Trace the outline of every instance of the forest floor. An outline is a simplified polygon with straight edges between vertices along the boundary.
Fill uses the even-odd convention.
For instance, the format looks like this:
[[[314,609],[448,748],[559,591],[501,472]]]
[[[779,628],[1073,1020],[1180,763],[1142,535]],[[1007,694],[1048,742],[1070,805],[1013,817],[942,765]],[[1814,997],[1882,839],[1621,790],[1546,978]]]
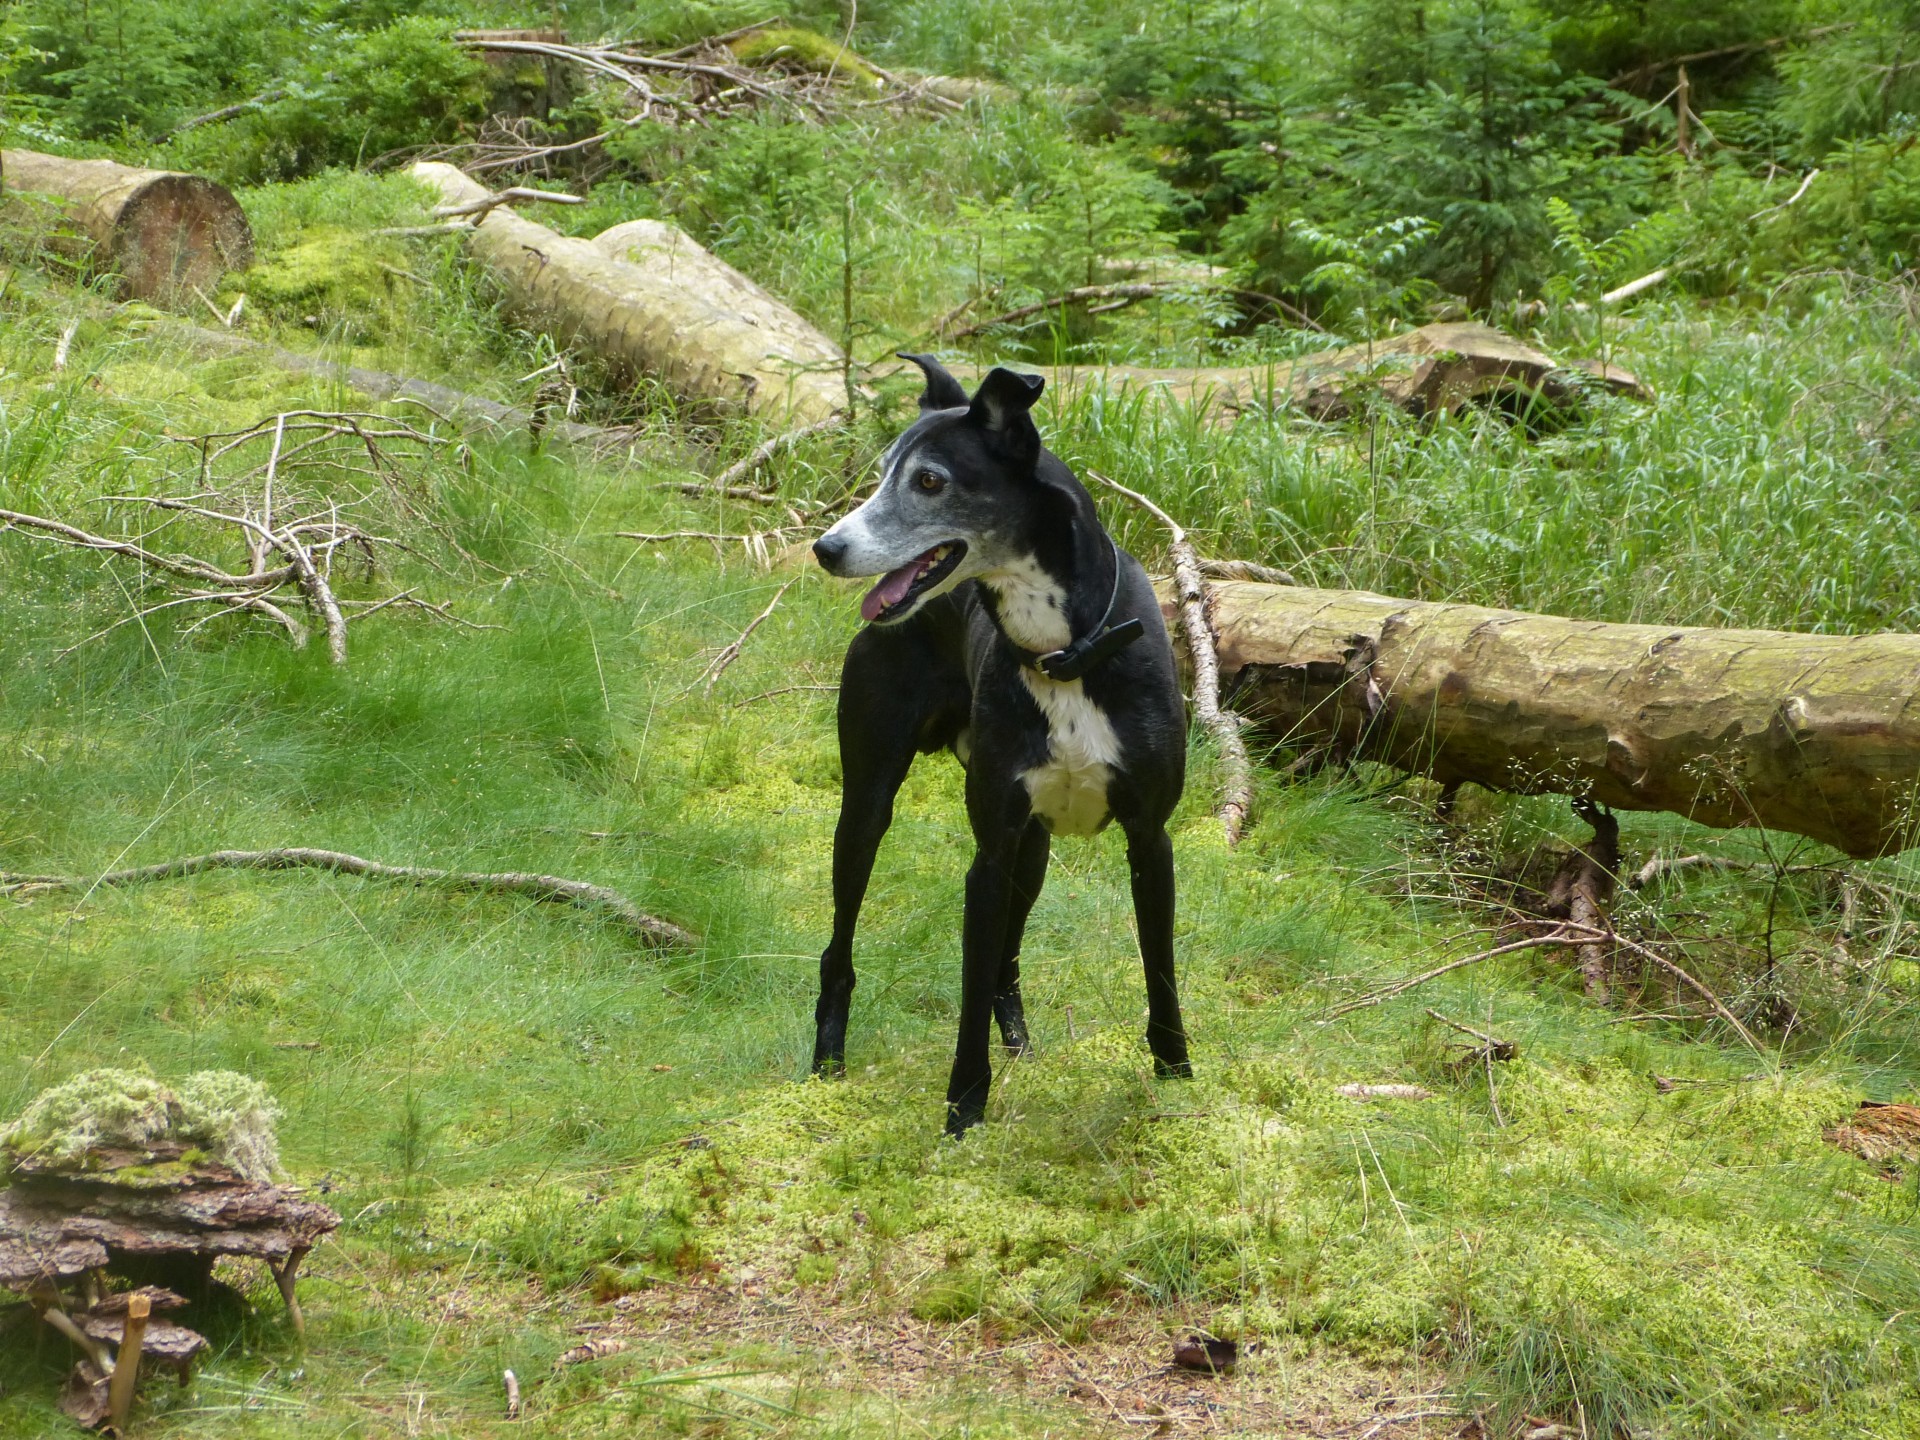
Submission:
[[[700,937],[692,951],[652,951],[584,911],[306,872],[236,873],[0,903],[0,1114],[89,1065],[243,1069],[280,1097],[287,1169],[346,1219],[309,1267],[304,1346],[252,1276],[191,1391],[152,1394],[149,1435],[531,1434],[1503,1436],[1553,1422],[1576,1434],[1888,1436],[1920,1429],[1916,1183],[1835,1151],[1821,1135],[1860,1101],[1915,1093],[1913,860],[1849,866],[1790,837],[1710,833],[1661,816],[1623,819],[1626,857],[1703,850],[1748,867],[1690,872],[1621,903],[1621,923],[1672,945],[1764,1031],[1759,1054],[1636,974],[1619,1009],[1590,1005],[1568,966],[1532,953],[1483,962],[1385,1004],[1334,1017],[1338,1002],[1489,943],[1489,876],[1538,878],[1584,833],[1558,801],[1467,796],[1447,829],[1424,788],[1372,770],[1262,779],[1254,829],[1230,852],[1210,812],[1214,765],[1201,744],[1175,828],[1194,1081],[1153,1078],[1123,862],[1113,837],[1057,847],[1023,961],[1038,1053],[1001,1068],[986,1126],[961,1145],[939,1137],[967,837],[956,765],[930,757],[910,777],[866,909],[846,1082],[805,1080],[838,778],[831,691],[857,598],[772,540],[632,542],[615,531],[756,531],[770,517],[675,489],[740,438],[675,431],[602,455],[478,432],[404,462],[410,496],[435,523],[356,596],[402,581],[480,630],[395,611],[354,624],[345,667],[267,625],[172,610],[131,618],[143,581],[119,562],[0,532],[0,869],[80,874],[223,847],[324,846],[394,863],[540,871],[606,883]],[[1899,589],[1907,532],[1891,519],[1835,563],[1834,539],[1877,484],[1871,445],[1826,496],[1770,520],[1771,571],[1699,532],[1743,533],[1732,490],[1795,484],[1790,384],[1851,346],[1861,373],[1894,364],[1874,310],[1830,295],[1757,331],[1744,316],[1658,309],[1611,344],[1663,397],[1651,411],[1618,401],[1551,437],[1481,414],[1423,429],[1380,417],[1347,430],[1088,407],[1040,416],[1056,449],[1152,489],[1228,554],[1333,567],[1316,578],[1627,618],[1833,624]],[[138,311],[94,312],[53,366],[76,299],[22,279],[0,294],[0,503],[118,524],[105,494],[176,492],[193,482],[194,437],[299,409],[365,408],[340,387],[141,333]],[[63,1347],[30,1341],[18,1313],[0,1319],[0,1434],[55,1434]],[[408,348],[302,334],[275,336],[515,399],[515,353],[466,365],[456,335]],[[797,496],[828,496],[857,480],[904,409],[893,395],[852,437],[807,448],[777,478]],[[1246,1358],[1230,1378],[1171,1370],[1173,1343],[1199,1331],[1240,1341]],[[1428,1007],[1514,1040],[1517,1060],[1469,1067]],[[1835,615],[1783,615],[1795,573],[1826,565]],[[1636,553],[1603,509],[1621,488],[1659,504]],[[1349,1082],[1417,1084],[1431,1099],[1353,1101]],[[717,680],[710,664],[778,594],[779,604]],[[283,213],[273,258],[318,233]],[[1846,431],[1852,419],[1807,406],[1792,423]],[[520,1378],[523,1416],[505,1418],[504,1370]],[[1154,534],[1116,513],[1123,536],[1151,557]],[[1445,540],[1491,558],[1480,584]],[[1843,915],[1842,873],[1871,899]],[[1357,549],[1396,535],[1371,573]],[[1676,563],[1684,533],[1713,559]]]

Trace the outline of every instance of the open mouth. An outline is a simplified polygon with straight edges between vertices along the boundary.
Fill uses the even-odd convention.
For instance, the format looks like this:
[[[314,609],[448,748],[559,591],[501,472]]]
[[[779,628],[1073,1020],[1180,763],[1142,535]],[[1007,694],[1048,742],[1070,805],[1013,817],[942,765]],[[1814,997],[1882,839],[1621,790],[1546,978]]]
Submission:
[[[967,548],[965,542],[956,540],[933,547],[905,565],[886,574],[862,600],[861,613],[866,622],[881,622],[910,607],[918,597],[945,579],[959,563]]]

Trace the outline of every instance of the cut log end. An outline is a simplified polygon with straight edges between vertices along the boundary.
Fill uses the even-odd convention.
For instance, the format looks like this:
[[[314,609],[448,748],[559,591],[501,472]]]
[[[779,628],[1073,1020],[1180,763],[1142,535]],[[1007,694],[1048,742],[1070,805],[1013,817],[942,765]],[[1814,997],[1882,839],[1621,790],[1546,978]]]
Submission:
[[[210,295],[226,271],[244,269],[252,263],[252,239],[246,217],[232,194],[223,187],[200,176],[168,173],[156,177],[129,196],[114,224],[111,245],[112,265],[129,295],[172,303],[193,298],[195,291]]]

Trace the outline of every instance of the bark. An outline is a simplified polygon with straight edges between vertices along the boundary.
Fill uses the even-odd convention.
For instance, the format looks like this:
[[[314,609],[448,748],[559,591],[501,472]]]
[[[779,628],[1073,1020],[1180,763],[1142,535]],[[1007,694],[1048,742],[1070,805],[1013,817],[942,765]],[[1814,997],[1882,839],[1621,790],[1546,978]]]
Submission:
[[[1611,624],[1340,591],[1226,582],[1212,586],[1222,677],[1236,709],[1274,738],[1384,762],[1452,785],[1467,782],[1511,793],[1560,793],[1619,810],[1672,812],[1715,827],[1758,825],[1819,839],[1856,858],[1886,854],[1920,842],[1920,636],[1888,634],[1855,637]]]
[[[1450,413],[1474,402],[1519,409],[1535,404],[1566,406],[1576,403],[1585,385],[1596,380],[1614,393],[1645,399],[1652,395],[1629,371],[1585,359],[1559,363],[1547,354],[1479,321],[1429,325],[1388,339],[1267,366],[1158,369],[1135,367],[1028,367],[1044,375],[1055,391],[1102,387],[1118,391],[1147,389],[1172,402],[1212,404],[1226,419],[1292,405],[1318,420],[1345,418],[1362,392],[1371,387],[1383,400],[1421,416]],[[955,367],[955,373],[977,377],[985,370]]]
[[[592,241],[565,237],[502,206],[489,211],[472,230],[471,252],[504,289],[509,307],[523,322],[548,332],[560,343],[589,352],[629,379],[652,378],[690,405],[719,414],[752,415],[784,428],[824,422],[846,405],[840,349],[789,307],[670,226],[650,221],[627,222]],[[482,200],[489,192],[453,166],[423,161],[412,172],[450,205]]]
[[[77,160],[18,150],[0,151],[0,186],[13,195],[50,196],[51,207],[10,200],[6,208],[10,217],[23,217],[58,252],[88,261],[95,269],[118,276],[123,296],[170,305],[212,291],[225,271],[252,264],[252,237],[246,217],[230,190],[202,176],[124,166],[108,160]]]

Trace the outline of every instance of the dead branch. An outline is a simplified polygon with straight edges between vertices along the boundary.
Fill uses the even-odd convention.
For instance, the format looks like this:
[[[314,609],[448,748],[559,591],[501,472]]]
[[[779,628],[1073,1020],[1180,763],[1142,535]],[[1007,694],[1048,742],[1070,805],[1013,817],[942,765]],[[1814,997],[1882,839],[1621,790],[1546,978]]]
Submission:
[[[1586,800],[1574,801],[1575,813],[1593,828],[1594,836],[1588,847],[1574,849],[1559,870],[1542,907],[1545,914],[1604,936],[1610,934],[1606,908],[1612,899],[1619,862],[1617,819]],[[1611,986],[1609,950],[1606,939],[1596,939],[1579,946],[1579,964],[1588,997],[1602,1005],[1609,1003]]]
[[[1577,943],[1576,938],[1566,934],[1563,926],[1550,933],[1506,943],[1445,964],[1418,975],[1337,1005],[1327,1012],[1326,1020],[1336,1019],[1359,1010],[1372,1007],[1451,972],[1494,958],[1527,950],[1571,945]]]
[[[612,888],[554,876],[520,872],[473,872],[386,864],[342,852],[304,847],[286,847],[264,850],[224,850],[108,872],[94,877],[38,876],[0,872],[0,894],[24,895],[115,888],[185,877],[220,869],[279,871],[313,869],[371,879],[387,879],[447,889],[518,895],[540,902],[565,904],[605,913],[648,947],[695,945],[694,937],[681,927],[640,911],[627,897]]]
[[[0,510],[0,533],[13,528],[53,543],[125,557],[176,591],[99,630],[60,654],[165,610],[194,605],[211,606],[214,613],[188,627],[187,634],[221,614],[257,613],[286,629],[296,648],[306,644],[308,630],[274,600],[289,585],[326,636],[332,663],[345,664],[349,606],[357,620],[391,607],[418,609],[451,623],[472,624],[452,616],[447,603],[431,604],[406,591],[371,600],[340,601],[333,580],[334,558],[345,548],[361,553],[371,576],[380,549],[412,549],[400,540],[368,529],[348,516],[382,496],[406,517],[436,532],[450,549],[469,559],[443,520],[423,508],[401,466],[396,444],[431,449],[451,443],[387,416],[352,412],[286,411],[246,429],[194,437],[196,490],[188,496],[114,495],[96,497],[96,503],[137,505],[237,532],[248,562],[240,573],[198,555],[161,554],[144,542],[149,537],[113,538],[49,517]],[[308,471],[337,472],[366,475],[374,483],[346,494],[302,495],[288,478]],[[237,453],[254,442],[271,440],[264,463],[248,464]],[[221,490],[234,487],[241,491],[228,500]]]
[[[1108,313],[1145,300],[1157,298],[1171,293],[1212,291],[1275,306],[1302,325],[1324,332],[1324,328],[1291,303],[1271,294],[1218,285],[1195,279],[1175,279],[1162,281],[1120,282],[1078,287],[1041,301],[1031,303],[947,332],[936,326],[935,336],[954,341],[969,339],[995,328],[1017,324],[1048,311],[1062,310],[1073,305],[1087,305],[1089,314]],[[965,307],[941,321],[942,325],[964,311]]]
[[[1784,35],[1703,50],[1647,63],[1615,75],[1609,84],[1619,88],[1629,88],[1665,71],[1685,64],[1733,58],[1766,51],[1852,29],[1857,22],[1844,22],[1815,27],[1796,35]]]
[[[1654,856],[1628,879],[1628,888],[1634,890],[1644,889],[1674,874],[1693,869],[1740,870],[1751,868],[1748,864],[1723,857],[1699,854],[1670,857]]]
[[[1758,220],[1791,207],[1805,195],[1813,182],[1822,172],[1819,167],[1813,167],[1803,178],[1798,187],[1787,200],[1775,205],[1767,207],[1747,217],[1749,222]]]
[[[527,187],[513,186],[478,199],[459,203],[435,206],[432,213],[446,221],[470,216],[475,222],[496,207],[517,202],[543,202],[570,205],[586,204],[584,197]]]
[[[1299,583],[1290,572],[1254,562],[1242,560],[1221,560],[1202,557],[1198,561],[1199,572],[1206,578],[1224,580],[1285,585],[1295,585]]]
[[[1182,628],[1192,657],[1194,706],[1199,719],[1214,739],[1220,753],[1223,772],[1218,810],[1229,846],[1236,846],[1251,810],[1253,792],[1251,768],[1238,716],[1221,706],[1217,650],[1207,611],[1207,591],[1197,556],[1183,528],[1150,498],[1096,472],[1088,471],[1090,477],[1120,493],[1157,519],[1168,531]]]
[[[1475,1052],[1476,1060],[1481,1049],[1493,1059],[1500,1061],[1510,1061],[1517,1057],[1517,1046],[1511,1041],[1454,1020],[1429,1007],[1424,1013],[1437,1022],[1481,1042]]]
[[[161,142],[203,126],[225,122],[286,97],[290,92],[285,86],[269,88],[247,99],[183,121],[161,136]]]
[[[711,488],[720,491],[727,491],[747,480],[769,464],[783,450],[813,436],[844,428],[846,421],[844,414],[836,414],[819,421],[775,434],[758,446],[745,457],[714,477]],[[763,492],[752,492],[757,496]]]
[[[725,671],[739,656],[746,642],[764,621],[769,618],[786,592],[798,577],[782,582],[764,609],[747,626],[736,639],[723,648],[710,663],[697,683],[703,684],[703,695],[710,695],[714,686]]]
[[[787,694],[803,692],[824,692],[837,694],[840,688],[839,684],[821,683],[811,683],[785,686],[758,693],[735,702],[733,708],[740,708]]]
[[[1693,990],[1758,1053],[1765,1054],[1767,1050],[1714,992],[1676,963],[1648,947],[1608,928],[1591,933],[1630,950],[1672,975]]]
[[[1669,277],[1670,269],[1662,267],[1619,286],[1604,293],[1600,298],[1602,304],[1611,305],[1620,303],[1657,285]]]

